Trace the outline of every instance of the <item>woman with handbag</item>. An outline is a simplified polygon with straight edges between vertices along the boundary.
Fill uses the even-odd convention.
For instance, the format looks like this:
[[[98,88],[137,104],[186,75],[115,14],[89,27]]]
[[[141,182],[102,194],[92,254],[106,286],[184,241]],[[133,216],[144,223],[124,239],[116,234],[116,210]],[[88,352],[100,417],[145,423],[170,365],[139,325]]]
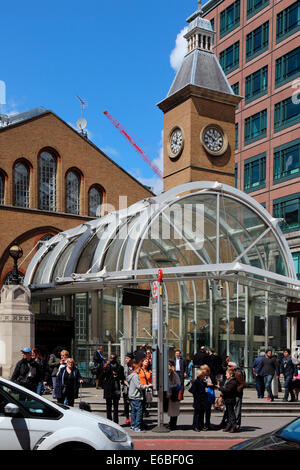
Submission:
[[[211,429],[210,418],[211,420],[211,407],[215,402],[216,398],[214,390],[214,385],[211,379],[210,374],[210,367],[207,365],[202,365],[199,369],[205,372],[204,382],[205,381],[207,388],[206,392],[207,400],[207,406],[205,412],[205,423],[203,429],[203,430],[207,430]]]
[[[169,430],[176,430],[177,424],[177,420],[180,413],[180,407],[179,392],[181,389],[181,381],[179,376],[175,370],[175,361],[169,361],[168,391],[167,393],[168,403],[168,408],[167,413],[170,419],[168,426]]]
[[[141,363],[140,371],[139,374],[141,385],[147,385],[152,384],[152,372],[149,367],[150,366],[149,361],[146,357]],[[149,416],[149,412],[147,408],[151,400],[150,395],[152,396],[152,389],[148,389],[143,391],[143,417]],[[146,427],[143,421],[142,427],[144,428]]]
[[[82,378],[78,369],[75,364],[74,359],[68,358],[66,365],[67,366],[61,369],[57,377],[55,393],[59,403],[65,404],[69,406],[73,406],[76,398],[78,398],[78,393],[79,387],[83,382]]]

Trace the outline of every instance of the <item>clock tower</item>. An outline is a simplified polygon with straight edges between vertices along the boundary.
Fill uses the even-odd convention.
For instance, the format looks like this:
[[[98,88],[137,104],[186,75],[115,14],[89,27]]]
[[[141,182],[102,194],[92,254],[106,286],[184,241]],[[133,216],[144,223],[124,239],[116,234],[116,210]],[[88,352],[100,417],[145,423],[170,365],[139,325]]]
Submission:
[[[203,180],[223,182],[234,187],[235,109],[241,98],[235,95],[212,49],[214,33],[210,21],[202,18],[202,12],[200,2],[198,2],[198,10],[186,20],[189,24],[185,38],[187,42],[187,52],[166,98],[157,105],[164,113],[164,191],[187,182]]]

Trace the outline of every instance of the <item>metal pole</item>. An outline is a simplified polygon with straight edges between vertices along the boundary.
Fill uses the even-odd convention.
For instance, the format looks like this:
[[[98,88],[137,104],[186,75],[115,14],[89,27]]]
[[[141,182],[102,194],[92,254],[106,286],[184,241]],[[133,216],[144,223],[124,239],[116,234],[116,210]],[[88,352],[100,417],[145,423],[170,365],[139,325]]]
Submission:
[[[248,373],[249,373],[248,369],[249,361],[249,344],[248,340],[249,332],[249,301],[248,288],[246,285],[245,290],[245,341],[244,362],[244,367],[247,372],[247,380],[249,380]]]
[[[265,347],[267,350],[268,346],[268,312],[268,306],[269,308],[268,301],[268,293],[266,290],[265,295]]]
[[[136,351],[137,347],[137,308],[134,306],[131,307],[132,311],[132,315],[133,333],[133,350]]]
[[[209,290],[209,320],[210,342],[210,347],[211,347],[215,346],[213,344],[213,283],[208,280]]]
[[[153,285],[154,287],[153,292],[152,305],[154,306],[153,311],[153,315],[155,315],[155,318],[153,322],[153,336],[157,338],[157,354],[158,376],[158,384],[157,388],[158,394],[158,406],[157,425],[152,431],[161,433],[170,432],[164,425],[163,397],[164,389],[164,371],[163,348],[163,290],[162,271],[160,268],[158,272],[158,277],[157,281]]]
[[[226,284],[226,352],[227,356],[231,355],[230,354],[230,298],[229,287],[228,282],[224,283]]]

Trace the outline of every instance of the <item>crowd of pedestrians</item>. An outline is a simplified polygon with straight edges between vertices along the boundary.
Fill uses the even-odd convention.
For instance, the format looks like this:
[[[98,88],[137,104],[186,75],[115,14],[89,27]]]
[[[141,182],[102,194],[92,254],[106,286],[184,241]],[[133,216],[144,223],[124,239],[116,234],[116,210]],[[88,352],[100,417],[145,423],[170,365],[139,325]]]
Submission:
[[[12,375],[11,380],[40,395],[47,389],[52,388],[52,396],[60,403],[73,406],[75,400],[78,396],[79,387],[83,380],[77,367],[74,360],[70,356],[69,352],[62,348],[56,348],[54,352],[49,357],[38,348],[33,348],[27,347],[21,350],[22,358],[16,365]]]
[[[243,392],[246,385],[246,374],[228,355],[223,360],[213,349],[202,346],[190,361],[182,357],[181,351],[177,349],[168,364],[168,389],[164,394],[163,407],[169,418],[168,428],[175,431],[180,413],[180,404],[184,397],[184,391],[193,395],[193,418],[191,426],[195,433],[212,429],[211,420],[212,407],[223,412],[221,422],[212,428],[232,433],[237,432],[241,427]],[[148,429],[144,418],[149,416],[149,409],[153,400],[152,365],[152,348],[144,344],[135,351],[126,353],[124,365],[121,365],[116,354],[111,354],[108,361],[105,356],[103,347],[98,347],[94,354],[92,372],[95,378],[96,388],[102,388],[105,402],[107,419],[119,423],[119,403],[123,397],[125,424],[138,433]],[[39,394],[47,388],[52,390],[52,395],[58,402],[73,406],[83,379],[74,361],[67,350],[57,347],[48,358],[40,349],[27,347],[22,350],[22,358],[16,365],[11,380]],[[290,349],[286,348],[281,361],[273,354],[271,348],[261,352],[255,359],[252,366],[252,373],[255,383],[258,398],[264,398],[267,392],[267,401],[274,402],[274,383],[280,385],[279,377],[284,379],[284,394],[283,401],[297,401],[300,387],[300,377],[296,360],[292,358]]]

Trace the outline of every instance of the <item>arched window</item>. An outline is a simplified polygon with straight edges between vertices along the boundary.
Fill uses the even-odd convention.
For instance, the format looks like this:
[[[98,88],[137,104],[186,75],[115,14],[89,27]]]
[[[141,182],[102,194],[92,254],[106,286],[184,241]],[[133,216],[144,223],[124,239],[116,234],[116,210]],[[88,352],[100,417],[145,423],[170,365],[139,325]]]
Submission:
[[[19,162],[21,163],[17,163],[14,169],[14,205],[20,207],[29,207],[29,195],[30,173],[29,169],[26,164]]]
[[[73,214],[80,214],[80,176],[74,171],[68,171],[66,178],[66,212]]]
[[[101,215],[101,209],[103,198],[103,192],[97,187],[92,187],[89,192],[89,216],[94,217],[100,217]]]
[[[5,187],[5,177],[3,173],[1,171],[0,173],[0,203],[1,205],[4,204]]]
[[[57,163],[56,159],[51,153],[47,151],[43,151],[40,156],[39,161],[39,208],[43,210],[52,211],[52,212],[56,211],[56,185]]]

